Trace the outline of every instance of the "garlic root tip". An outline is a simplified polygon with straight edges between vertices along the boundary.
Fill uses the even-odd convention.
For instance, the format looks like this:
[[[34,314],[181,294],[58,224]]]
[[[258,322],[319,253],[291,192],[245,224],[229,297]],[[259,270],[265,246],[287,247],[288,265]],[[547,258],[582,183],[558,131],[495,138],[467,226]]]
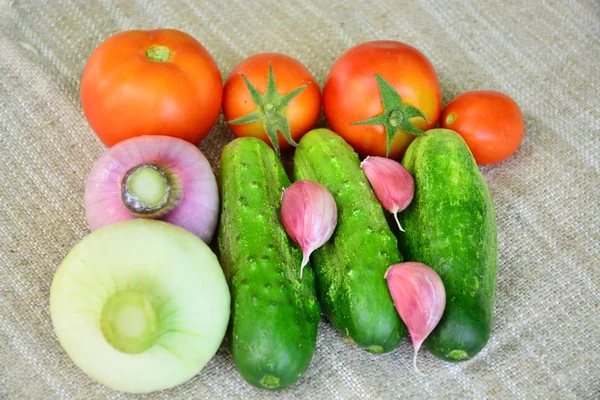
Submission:
[[[303,257],[301,265],[301,269],[300,278],[302,278],[303,274],[303,270],[304,268],[309,262],[310,253],[306,254],[303,254]]]
[[[395,219],[397,223],[398,227],[400,231],[405,232],[405,231],[402,227],[399,221],[398,216],[398,212],[394,212],[396,213],[393,213]]]
[[[421,376],[426,376],[426,374],[421,372],[418,368],[417,365],[416,361],[417,359],[418,351],[415,351],[413,359],[413,364],[415,372]]]

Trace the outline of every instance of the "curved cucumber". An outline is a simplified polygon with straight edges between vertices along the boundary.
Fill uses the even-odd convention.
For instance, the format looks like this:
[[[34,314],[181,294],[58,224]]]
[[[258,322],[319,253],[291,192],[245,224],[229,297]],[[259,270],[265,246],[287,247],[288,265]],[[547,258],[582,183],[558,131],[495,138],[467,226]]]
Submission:
[[[389,352],[395,349],[406,332],[392,301],[384,276],[390,266],[401,261],[396,239],[390,229],[381,206],[375,196],[360,166],[359,158],[352,148],[338,135],[326,129],[316,129],[303,136],[294,158],[294,175],[296,180],[306,179],[320,183],[332,193],[338,207],[338,223],[333,236],[326,244],[311,255],[311,262],[316,273],[317,295],[327,317],[342,334],[362,348],[375,353]]]
[[[301,250],[291,241],[280,222],[279,216],[282,191],[290,182],[278,158],[270,147],[262,141],[254,138],[241,138],[230,142],[223,150],[221,160],[221,188],[222,210],[219,232],[220,258],[231,289],[232,301],[231,324],[231,349],[234,361],[243,378],[254,386],[273,390],[287,387],[297,381],[309,367],[316,344],[317,328],[320,312],[315,293],[314,276],[311,268],[306,268],[300,280]]]
[[[459,361],[469,359],[479,352],[488,341],[492,327],[492,319],[497,263],[497,236],[493,204],[487,185],[468,147],[460,135],[451,130],[435,129],[415,139],[406,152],[402,163],[413,176],[415,183],[415,196],[410,206],[399,215],[406,232],[399,235],[402,252],[408,260],[422,262],[435,269],[444,282],[447,302],[444,314],[439,324],[425,342],[425,346],[436,356],[449,361]]]

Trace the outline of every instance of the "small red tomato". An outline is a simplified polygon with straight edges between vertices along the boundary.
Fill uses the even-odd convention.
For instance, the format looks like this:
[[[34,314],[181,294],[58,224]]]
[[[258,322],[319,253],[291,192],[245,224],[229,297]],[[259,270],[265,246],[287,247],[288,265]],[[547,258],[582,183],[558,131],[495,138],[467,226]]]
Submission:
[[[477,163],[481,165],[493,164],[504,160],[513,154],[519,147],[523,138],[525,128],[522,113],[517,103],[510,97],[502,93],[494,91],[470,91],[462,94],[451,101],[443,111],[441,119],[441,127],[453,130],[460,134],[468,145]]]
[[[224,87],[223,104],[223,112],[231,130],[236,137],[257,137],[269,144],[277,151],[296,146],[300,137],[313,128],[319,116],[321,105],[321,93],[315,78],[304,65],[292,57],[278,53],[261,53],[249,57],[236,66],[229,76]]]
[[[177,137],[197,145],[207,135],[217,119],[221,107],[222,91],[222,79],[217,65],[209,53],[196,39],[181,31],[169,29],[161,29],[149,31],[128,31],[117,34],[107,39],[94,50],[84,69],[81,82],[81,100],[84,113],[91,127],[108,147],[129,138],[144,135],[160,135]]]
[[[393,41],[373,41],[360,44],[348,50],[336,60],[327,78],[323,91],[324,112],[331,129],[341,136],[362,156],[385,156],[396,159],[402,156],[410,143],[416,136],[436,126],[441,112],[441,93],[437,74],[429,60],[418,50],[404,43]]]

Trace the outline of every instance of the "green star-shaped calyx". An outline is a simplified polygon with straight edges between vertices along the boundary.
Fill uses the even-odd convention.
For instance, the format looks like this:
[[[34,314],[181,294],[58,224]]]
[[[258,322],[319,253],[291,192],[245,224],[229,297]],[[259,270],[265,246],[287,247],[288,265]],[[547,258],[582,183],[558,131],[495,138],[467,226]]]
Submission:
[[[427,121],[423,113],[416,107],[403,103],[401,98],[397,91],[382,77],[378,74],[373,74],[378,84],[383,108],[383,112],[376,116],[365,120],[353,122],[352,125],[384,125],[386,133],[387,145],[386,156],[389,156],[393,140],[399,129],[410,134],[417,135],[424,135],[424,132],[414,126],[410,119],[414,117],[419,117]]]
[[[278,131],[283,136],[286,141],[295,147],[301,147],[292,139],[288,120],[285,114],[288,106],[292,100],[300,94],[311,82],[299,87],[284,95],[278,93],[276,86],[272,65],[270,63],[269,70],[267,88],[264,94],[260,93],[244,74],[241,75],[252,98],[257,107],[256,110],[246,115],[227,122],[230,124],[236,124],[240,125],[257,122],[262,123],[275,151],[279,154]]]

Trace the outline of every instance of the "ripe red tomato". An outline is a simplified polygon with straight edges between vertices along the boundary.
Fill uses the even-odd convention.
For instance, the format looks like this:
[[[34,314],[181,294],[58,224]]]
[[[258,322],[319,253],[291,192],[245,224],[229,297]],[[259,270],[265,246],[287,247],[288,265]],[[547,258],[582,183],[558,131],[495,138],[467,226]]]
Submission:
[[[224,87],[223,104],[223,112],[231,130],[236,137],[258,137],[276,149],[289,149],[305,133],[314,127],[319,115],[321,106],[321,93],[315,78],[304,65],[292,57],[278,53],[260,53],[252,56],[242,61],[230,74]],[[269,86],[269,76],[273,77],[273,83]]]
[[[81,100],[84,113],[91,127],[106,145],[110,146],[129,138],[142,135],[164,135],[178,137],[197,145],[208,133],[214,124],[220,111],[222,95],[222,79],[217,65],[206,49],[190,35],[176,30],[163,29],[148,31],[128,31],[117,34],[107,39],[94,50],[84,69],[81,82]]]
[[[330,128],[341,136],[362,156],[375,155],[393,158],[401,157],[410,143],[420,131],[432,128],[437,124],[441,111],[441,93],[437,74],[428,59],[418,50],[404,43],[393,41],[373,41],[360,44],[345,52],[334,64],[326,81],[323,92],[324,110]],[[427,121],[418,115],[422,114],[426,117]]]
[[[442,128],[451,129],[459,133],[465,139],[478,165],[485,165],[499,162],[507,158],[517,150],[523,138],[525,128],[522,113],[517,103],[510,97],[502,93],[494,91],[471,91],[462,94],[455,98],[447,105],[442,114],[441,123]]]

